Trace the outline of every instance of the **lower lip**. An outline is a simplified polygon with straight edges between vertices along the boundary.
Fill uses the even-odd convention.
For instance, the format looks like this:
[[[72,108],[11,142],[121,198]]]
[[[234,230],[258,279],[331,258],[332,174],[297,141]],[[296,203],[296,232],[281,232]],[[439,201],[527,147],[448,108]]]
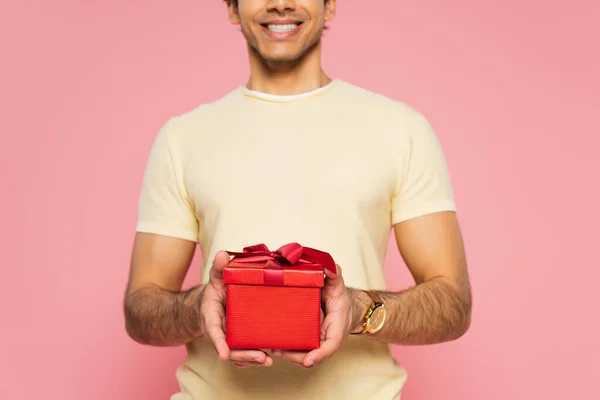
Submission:
[[[302,25],[303,24],[300,24],[294,29],[290,31],[282,32],[275,32],[270,30],[266,27],[262,26],[262,28],[268,37],[275,40],[284,40],[292,38],[298,33]]]

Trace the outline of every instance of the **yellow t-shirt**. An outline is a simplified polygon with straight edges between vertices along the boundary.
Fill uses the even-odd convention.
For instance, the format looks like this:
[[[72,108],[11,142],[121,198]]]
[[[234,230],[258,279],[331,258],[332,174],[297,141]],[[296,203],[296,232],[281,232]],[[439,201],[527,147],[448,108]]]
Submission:
[[[455,209],[452,187],[445,159],[437,138],[426,118],[407,105],[357,87],[341,80],[333,80],[330,84],[318,90],[295,96],[267,95],[239,87],[218,100],[172,118],[162,127],[154,143],[145,172],[139,205],[138,231],[166,235],[199,242],[205,265],[210,266],[215,253],[221,249],[237,251],[248,245],[264,243],[273,250],[290,241],[329,252],[341,267],[347,286],[366,289],[386,289],[383,268],[387,245],[393,224],[429,213]],[[176,373],[182,392],[174,395],[171,400],[300,399],[393,399],[398,397],[407,377],[406,371],[392,357],[388,345],[352,335],[337,354],[318,367],[306,369],[276,357],[274,366],[240,369],[218,358],[210,343],[204,337],[187,346],[188,356]],[[203,282],[207,281],[209,268],[203,268]]]

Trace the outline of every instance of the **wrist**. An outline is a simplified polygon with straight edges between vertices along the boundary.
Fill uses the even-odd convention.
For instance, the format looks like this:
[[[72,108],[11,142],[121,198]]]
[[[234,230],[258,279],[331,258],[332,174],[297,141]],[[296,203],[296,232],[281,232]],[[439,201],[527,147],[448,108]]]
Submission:
[[[187,291],[187,295],[185,297],[185,306],[193,309],[200,313],[200,309],[205,289],[205,285],[200,285],[202,286],[197,286]]]
[[[189,290],[184,302],[185,307],[192,311],[198,323],[197,327],[194,329],[195,333],[194,337],[199,337],[204,335],[202,312],[201,307],[203,298],[205,291],[205,285],[201,285]]]
[[[362,331],[364,322],[365,320],[365,316],[371,304],[372,300],[367,293],[362,290],[358,289],[348,289],[350,298],[352,303],[351,312],[351,316],[350,333],[358,333]]]

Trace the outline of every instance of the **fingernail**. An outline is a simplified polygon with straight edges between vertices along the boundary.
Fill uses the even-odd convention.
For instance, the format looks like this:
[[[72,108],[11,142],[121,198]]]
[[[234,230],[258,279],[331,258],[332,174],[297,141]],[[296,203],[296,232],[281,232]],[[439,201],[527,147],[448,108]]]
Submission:
[[[254,361],[257,362],[262,363],[261,359],[259,358],[261,357],[258,357],[254,358]]]
[[[277,356],[281,356],[282,353],[280,351],[276,350],[272,352],[273,354]]]
[[[311,367],[314,363],[314,361],[312,360],[308,360],[306,364],[307,367]]]

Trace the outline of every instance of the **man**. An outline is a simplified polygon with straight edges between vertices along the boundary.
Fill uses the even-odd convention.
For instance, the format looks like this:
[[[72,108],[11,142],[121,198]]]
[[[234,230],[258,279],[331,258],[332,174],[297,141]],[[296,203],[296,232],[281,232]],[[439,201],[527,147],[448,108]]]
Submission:
[[[453,193],[443,152],[427,119],[409,106],[327,76],[321,66],[321,35],[325,24],[335,17],[336,0],[231,0],[226,2],[230,22],[240,26],[248,45],[251,73],[248,82],[220,99],[170,119],[159,132],[148,160],[139,205],[139,218],[125,303],[126,326],[130,337],[141,343],[157,346],[187,346],[188,357],[176,373],[181,389],[171,400],[228,399],[398,399],[407,373],[391,356],[389,344],[411,345],[430,344],[453,340],[463,335],[470,325],[471,297],[462,239],[455,212]],[[290,241],[329,252],[339,266],[338,275],[329,274],[323,289],[324,316],[321,348],[310,352],[278,352],[267,349],[230,350],[225,343],[223,266],[230,260],[225,250],[238,251],[251,244],[264,243],[273,250]],[[383,271],[387,242],[393,227],[400,252],[417,284],[399,293],[386,292]],[[204,259],[203,285],[183,291],[181,286],[198,242]],[[257,312],[256,318],[270,318]]]

